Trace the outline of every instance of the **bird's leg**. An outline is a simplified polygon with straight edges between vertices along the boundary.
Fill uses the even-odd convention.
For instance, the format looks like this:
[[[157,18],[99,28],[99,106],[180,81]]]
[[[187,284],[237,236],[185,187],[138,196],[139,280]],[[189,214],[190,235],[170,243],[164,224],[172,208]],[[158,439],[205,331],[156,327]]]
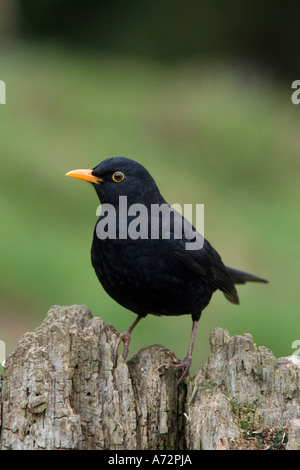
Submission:
[[[118,337],[118,339],[116,345],[114,349],[114,354],[116,358],[118,350],[121,341],[125,342],[124,343],[124,347],[123,356],[124,360],[125,360],[128,354],[128,347],[131,339],[130,335],[132,331],[138,323],[144,317],[140,315],[138,315],[138,316],[132,324],[126,331],[122,333],[118,333],[112,325],[107,325]]]
[[[197,327],[199,319],[195,321],[193,321],[192,331],[190,343],[188,352],[186,356],[183,360],[178,359],[172,351],[168,350],[168,354],[173,358],[174,364],[163,364],[160,368],[164,367],[167,368],[179,369],[182,368],[184,369],[183,373],[179,379],[178,384],[179,384],[188,373],[189,370],[192,362],[192,355]]]

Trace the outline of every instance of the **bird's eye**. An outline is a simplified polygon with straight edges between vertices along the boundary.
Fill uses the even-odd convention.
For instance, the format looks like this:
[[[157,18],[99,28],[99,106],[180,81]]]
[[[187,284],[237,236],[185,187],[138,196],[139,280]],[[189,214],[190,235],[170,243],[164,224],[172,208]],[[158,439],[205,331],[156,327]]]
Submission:
[[[112,177],[113,181],[118,182],[122,182],[125,177],[125,176],[122,172],[118,171],[116,172],[112,175]]]

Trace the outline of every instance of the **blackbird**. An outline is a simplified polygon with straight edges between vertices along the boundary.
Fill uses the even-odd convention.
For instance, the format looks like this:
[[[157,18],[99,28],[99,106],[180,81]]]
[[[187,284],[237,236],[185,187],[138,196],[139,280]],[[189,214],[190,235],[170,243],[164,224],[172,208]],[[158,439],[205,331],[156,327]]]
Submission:
[[[94,230],[91,252],[92,265],[100,282],[108,294],[121,305],[137,314],[137,318],[129,328],[121,334],[115,331],[118,336],[115,352],[116,356],[120,342],[124,342],[123,358],[127,357],[131,331],[146,314],[163,315],[179,315],[190,314],[192,318],[192,332],[188,352],[184,360],[179,360],[173,352],[169,351],[174,363],[162,366],[184,369],[179,381],[186,376],[191,364],[196,329],[203,309],[208,305],[214,292],[219,289],[231,303],[238,304],[239,300],[235,284],[243,284],[247,282],[267,282],[265,279],[225,266],[219,254],[193,227],[189,232],[191,225],[182,215],[175,211],[166,203],[150,173],[139,162],[123,157],[115,157],[104,160],[92,169],[71,171],[66,175],[90,182],[94,187],[101,204],[101,213]],[[124,202],[128,211],[124,213]],[[168,209],[164,211],[159,208]]]

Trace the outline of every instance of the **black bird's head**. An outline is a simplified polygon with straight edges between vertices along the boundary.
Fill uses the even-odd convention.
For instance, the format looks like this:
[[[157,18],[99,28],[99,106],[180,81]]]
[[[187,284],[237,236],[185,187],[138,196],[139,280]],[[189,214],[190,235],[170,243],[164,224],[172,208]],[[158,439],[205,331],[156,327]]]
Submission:
[[[133,160],[123,157],[107,158],[101,162],[92,169],[85,170],[81,169],[68,172],[67,175],[75,178],[84,180],[93,184],[101,203],[108,203],[117,206],[119,201],[119,196],[127,196],[128,203],[132,204],[137,203],[148,204],[161,202],[162,198],[154,180],[148,171],[140,164]]]

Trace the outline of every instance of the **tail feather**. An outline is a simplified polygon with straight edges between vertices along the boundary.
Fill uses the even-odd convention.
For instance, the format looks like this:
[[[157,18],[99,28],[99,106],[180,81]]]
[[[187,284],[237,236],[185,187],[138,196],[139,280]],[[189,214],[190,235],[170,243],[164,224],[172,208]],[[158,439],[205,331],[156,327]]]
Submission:
[[[243,272],[233,268],[227,267],[226,267],[232,280],[234,284],[243,284],[247,282],[255,282],[268,283],[268,281],[264,279],[248,273]]]

